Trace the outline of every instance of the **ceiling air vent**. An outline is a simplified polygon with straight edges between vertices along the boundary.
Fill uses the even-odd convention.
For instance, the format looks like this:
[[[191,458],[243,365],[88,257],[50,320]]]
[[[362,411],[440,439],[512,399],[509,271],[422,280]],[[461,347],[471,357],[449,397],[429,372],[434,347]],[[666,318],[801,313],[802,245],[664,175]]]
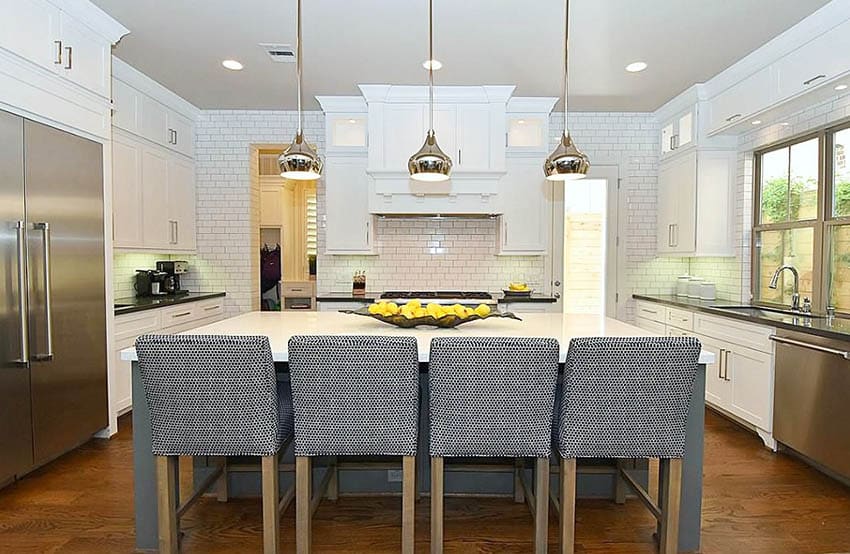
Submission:
[[[260,43],[259,45],[269,56],[273,62],[282,63],[295,63],[295,53],[294,49],[291,45],[287,44]]]

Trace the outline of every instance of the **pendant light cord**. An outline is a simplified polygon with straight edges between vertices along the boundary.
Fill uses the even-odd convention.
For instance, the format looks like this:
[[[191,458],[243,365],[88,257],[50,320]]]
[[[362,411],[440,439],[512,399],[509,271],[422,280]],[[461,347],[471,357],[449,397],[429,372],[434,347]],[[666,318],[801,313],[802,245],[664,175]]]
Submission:
[[[302,55],[301,36],[302,32],[301,21],[301,0],[297,0],[297,23],[296,46],[296,62],[297,84],[297,98],[298,120],[297,135],[302,135],[303,131],[302,98]]]
[[[564,53],[564,135],[566,136],[568,132],[567,120],[568,106],[568,58],[569,52],[568,48],[569,32],[569,0],[565,0],[565,24]]]
[[[428,63],[429,73],[429,131],[433,133],[434,129],[433,119],[434,115],[433,84],[434,59],[433,54],[433,0],[429,0],[429,59]]]

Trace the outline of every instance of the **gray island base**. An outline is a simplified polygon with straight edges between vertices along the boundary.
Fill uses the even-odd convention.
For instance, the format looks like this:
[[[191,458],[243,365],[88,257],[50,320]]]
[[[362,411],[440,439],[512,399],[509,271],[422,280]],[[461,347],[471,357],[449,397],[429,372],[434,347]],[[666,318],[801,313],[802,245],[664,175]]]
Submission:
[[[132,362],[134,470],[134,500],[137,550],[155,551],[157,547],[157,513],[154,459],[152,454],[149,416],[137,362]],[[688,419],[683,472],[679,538],[679,552],[698,552],[700,545],[704,419],[705,365],[701,364],[698,372]],[[513,460],[473,459],[446,460],[445,488],[447,495],[514,497],[515,470]],[[338,491],[341,495],[400,494],[402,483],[388,480],[388,470],[401,465],[390,458],[378,458],[372,467],[346,468],[345,459],[340,460]],[[608,498],[614,501],[615,473],[602,470],[607,460],[579,460],[577,494],[579,498]],[[430,489],[430,469],[428,452],[427,363],[420,365],[420,434],[417,461],[417,485],[419,494],[427,496]],[[231,462],[239,465],[240,470],[229,473],[229,495],[237,497],[260,497],[260,471],[258,459],[246,458]],[[280,487],[283,491],[293,483],[293,473],[285,466],[294,463],[290,447],[281,457]],[[217,462],[203,457],[196,457],[194,463],[194,479],[196,486],[204,480]],[[551,491],[557,491],[559,456],[554,451],[551,460]],[[647,483],[646,461],[638,461],[633,475],[639,483]],[[317,459],[313,482],[319,488],[325,469],[323,459]],[[276,363],[279,379],[288,379],[286,363]],[[525,468],[527,481],[532,482],[530,464]],[[417,509],[428,509],[420,503]]]

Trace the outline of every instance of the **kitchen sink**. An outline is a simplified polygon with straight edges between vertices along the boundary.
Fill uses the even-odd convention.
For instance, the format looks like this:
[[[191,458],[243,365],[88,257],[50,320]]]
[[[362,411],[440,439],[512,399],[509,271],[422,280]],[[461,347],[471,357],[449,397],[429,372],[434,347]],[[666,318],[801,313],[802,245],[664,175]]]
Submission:
[[[807,317],[817,319],[825,317],[813,314],[805,314],[788,310],[761,307],[745,306],[726,306],[716,305],[710,307],[728,312],[755,317],[770,318],[780,319],[790,317],[798,317],[802,318]]]

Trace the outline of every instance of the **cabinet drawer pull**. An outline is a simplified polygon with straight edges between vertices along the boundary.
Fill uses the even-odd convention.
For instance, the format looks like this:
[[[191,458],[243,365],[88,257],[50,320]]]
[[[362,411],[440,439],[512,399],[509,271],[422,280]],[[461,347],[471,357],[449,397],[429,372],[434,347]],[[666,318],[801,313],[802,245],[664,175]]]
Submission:
[[[724,355],[724,379],[727,381],[731,381],[730,377],[729,379],[729,370],[728,372],[729,361],[728,359],[730,352],[729,350],[725,350]]]
[[[739,113],[736,113],[726,118],[725,121],[730,122],[735,120],[741,117],[743,115]]]
[[[190,311],[188,312],[184,312],[177,314],[172,315],[172,318],[184,317],[185,316],[191,315],[192,312]]]
[[[655,310],[653,310],[645,308],[641,308],[641,311],[645,313],[648,313],[653,315],[657,315],[658,312]]]
[[[206,311],[210,311],[215,310],[221,308],[221,305],[214,305],[216,306],[212,306],[206,307],[203,309]]]
[[[57,46],[56,57],[53,64],[59,65],[63,64],[62,57],[63,48],[61,40],[55,40],[54,43]]]
[[[65,47],[65,49],[67,56],[67,62],[65,66],[63,67],[68,70],[72,69],[72,47]]]
[[[807,86],[821,79],[826,78],[826,74],[819,74],[803,82],[804,85]]]

